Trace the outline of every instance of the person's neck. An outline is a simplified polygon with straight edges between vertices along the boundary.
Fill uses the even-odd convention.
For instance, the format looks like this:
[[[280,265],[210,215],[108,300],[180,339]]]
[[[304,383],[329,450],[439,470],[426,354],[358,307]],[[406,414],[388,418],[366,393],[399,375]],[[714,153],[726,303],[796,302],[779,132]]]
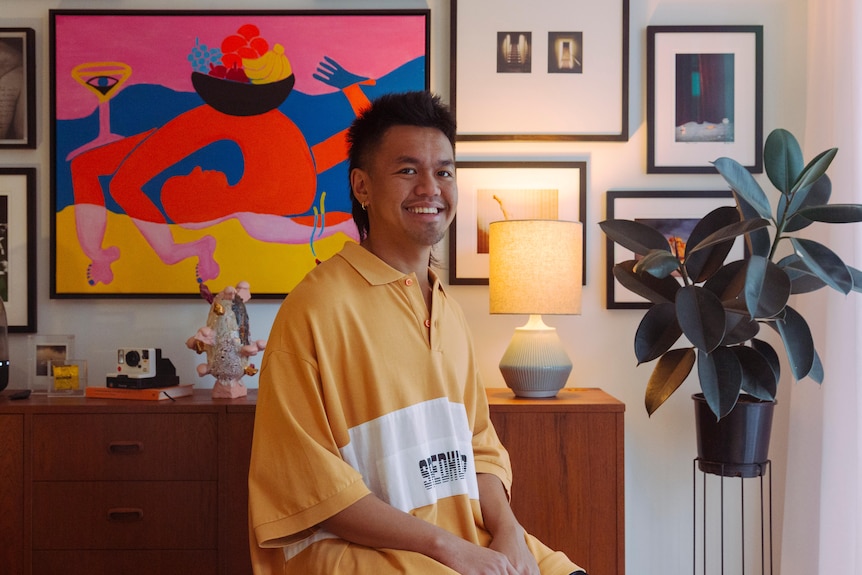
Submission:
[[[428,275],[427,270],[429,265],[431,250],[431,246],[420,249],[409,249],[409,245],[396,247],[377,244],[369,236],[360,245],[392,267],[406,274],[414,273],[422,285],[428,282]]]

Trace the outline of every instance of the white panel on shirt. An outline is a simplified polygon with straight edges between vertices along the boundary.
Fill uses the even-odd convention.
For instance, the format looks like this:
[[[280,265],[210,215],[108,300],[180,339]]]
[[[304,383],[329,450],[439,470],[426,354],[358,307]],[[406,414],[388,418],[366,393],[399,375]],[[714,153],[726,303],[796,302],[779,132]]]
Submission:
[[[344,460],[361,473],[369,489],[382,500],[405,512],[434,503],[438,500],[446,497],[465,494],[474,499],[479,499],[471,441],[472,435],[468,425],[465,409],[462,404],[449,402],[445,397],[414,405],[388,414],[350,429],[350,442],[340,450]]]

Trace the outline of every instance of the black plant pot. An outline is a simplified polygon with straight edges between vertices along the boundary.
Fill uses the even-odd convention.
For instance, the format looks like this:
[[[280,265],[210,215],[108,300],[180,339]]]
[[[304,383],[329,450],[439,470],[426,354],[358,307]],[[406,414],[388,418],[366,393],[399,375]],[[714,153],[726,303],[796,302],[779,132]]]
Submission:
[[[702,393],[692,395],[695,405],[695,415],[697,434],[698,467],[702,472],[729,477],[756,477],[762,475],[767,461],[775,402],[763,401],[745,394],[741,395],[736,405],[728,415],[717,421],[715,415],[710,409]]]

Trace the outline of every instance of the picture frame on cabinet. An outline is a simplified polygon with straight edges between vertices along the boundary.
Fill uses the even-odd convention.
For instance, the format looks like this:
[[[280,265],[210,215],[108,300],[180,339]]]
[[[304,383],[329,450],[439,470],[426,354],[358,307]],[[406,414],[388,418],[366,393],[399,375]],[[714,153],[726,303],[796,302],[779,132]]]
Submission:
[[[458,178],[459,197],[457,213],[449,229],[449,283],[455,285],[489,285],[489,223],[505,219],[553,219],[586,222],[587,180],[587,161],[457,161],[456,166]],[[586,286],[586,235],[584,226],[584,256],[583,282]]]
[[[74,350],[75,336],[71,334],[39,334],[28,336],[28,361],[27,366],[28,384],[33,393],[47,393],[51,390],[53,383],[51,368],[52,363],[58,363],[74,358]]]
[[[647,26],[647,173],[717,173],[711,162],[721,157],[732,157],[753,173],[762,173],[763,119],[763,25],[711,26]]]
[[[216,291],[239,280],[248,281],[258,299],[283,299],[313,267],[358,238],[347,187],[346,130],[368,101],[386,93],[429,88],[430,9],[349,10],[50,10],[51,92],[51,298],[199,298],[201,283]]]
[[[628,141],[629,38],[629,0],[594,2],[587,0],[518,2],[514,0],[451,0],[450,61],[450,104],[456,116],[459,141],[511,140]]]
[[[37,304],[36,297],[36,255],[37,251],[36,226],[36,168],[0,167],[0,294],[5,304],[9,333],[30,333],[36,331]]]
[[[723,206],[736,206],[731,190],[709,191],[649,191],[608,191],[606,195],[606,219],[620,219],[641,221],[662,232],[680,248],[684,250],[685,245],[682,238],[687,239],[694,225],[705,215],[714,209]],[[649,309],[651,303],[622,286],[613,274],[613,266],[620,262],[635,259],[635,254],[606,238],[606,309]],[[743,254],[743,246],[740,240],[733,248],[731,254],[738,253],[740,259]]]
[[[0,32],[0,149],[36,149],[36,82],[35,31],[30,28],[19,28],[1,27]]]

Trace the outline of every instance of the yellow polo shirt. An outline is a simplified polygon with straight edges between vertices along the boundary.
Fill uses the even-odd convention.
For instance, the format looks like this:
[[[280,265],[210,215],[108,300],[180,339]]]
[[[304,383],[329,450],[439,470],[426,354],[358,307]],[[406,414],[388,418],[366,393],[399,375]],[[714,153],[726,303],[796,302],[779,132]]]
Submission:
[[[476,473],[494,473],[509,491],[511,484],[510,461],[492,426],[468,327],[459,306],[448,296],[435,275],[430,316],[415,276],[397,271],[357,244],[347,243],[339,254],[315,268],[284,301],[278,313],[262,360],[249,479],[249,504],[252,559],[257,575],[275,573],[317,574],[392,573],[450,574],[455,572],[428,557],[414,552],[362,547],[342,540],[320,528],[318,524],[372,492],[391,505],[486,547],[491,539],[481,519]],[[579,568],[529,535],[528,543],[545,575],[567,575]]]

